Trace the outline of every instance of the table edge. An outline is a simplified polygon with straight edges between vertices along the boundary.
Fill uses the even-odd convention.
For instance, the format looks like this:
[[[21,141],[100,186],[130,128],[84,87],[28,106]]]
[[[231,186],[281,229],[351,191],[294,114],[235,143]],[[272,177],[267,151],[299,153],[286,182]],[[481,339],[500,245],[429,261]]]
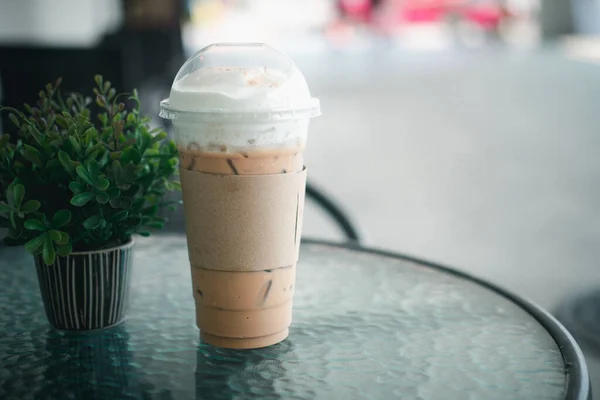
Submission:
[[[566,368],[567,379],[564,398],[568,400],[588,400],[592,399],[591,386],[587,364],[582,351],[570,332],[551,314],[533,301],[522,297],[486,280],[448,266],[416,257],[379,248],[365,246],[354,242],[342,243],[319,239],[303,238],[301,244],[327,246],[377,255],[416,263],[425,267],[442,271],[472,282],[488,289],[509,300],[527,312],[543,326],[553,338],[561,352]]]

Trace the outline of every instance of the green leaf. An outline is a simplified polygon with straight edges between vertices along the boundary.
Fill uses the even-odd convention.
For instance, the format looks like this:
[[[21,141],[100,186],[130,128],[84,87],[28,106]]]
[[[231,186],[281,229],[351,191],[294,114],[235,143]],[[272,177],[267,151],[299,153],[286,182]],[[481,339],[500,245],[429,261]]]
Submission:
[[[99,174],[99,167],[98,162],[94,159],[92,159],[87,162],[87,169],[89,172],[89,176],[92,181],[95,182],[98,180]]]
[[[180,191],[181,191],[181,183],[178,181],[168,181],[171,187],[171,190]]]
[[[109,200],[109,196],[108,194],[104,192],[99,192],[101,193],[97,193],[96,197],[96,201],[101,204],[106,204]]]
[[[132,162],[135,164],[139,164],[141,160],[141,155],[139,151],[134,147],[130,147],[123,150],[121,158],[121,161],[125,164]]]
[[[147,223],[144,225],[150,228],[161,229],[165,228],[164,227],[164,222],[156,221],[152,221]]]
[[[25,192],[25,188],[24,186],[20,184],[16,184],[13,188],[13,202],[14,206],[16,209],[20,209],[21,204],[24,197]]]
[[[48,118],[47,125],[51,128],[55,122],[56,116],[55,114],[51,114]]]
[[[158,211],[158,205],[153,205],[143,209],[143,213],[146,215],[151,216],[153,217],[157,215]]]
[[[14,208],[15,208],[14,197],[14,189],[17,184],[19,183],[18,177],[11,182],[7,188],[6,193],[6,198],[8,205]]]
[[[105,219],[101,219],[99,225],[99,227],[101,230],[105,228],[107,224],[107,221]]]
[[[3,202],[0,202],[0,214],[7,213],[13,210],[13,208],[7,204]]]
[[[53,243],[50,237],[46,235],[46,239],[43,246],[43,257],[44,263],[48,266],[54,264],[56,257],[56,256]]]
[[[41,204],[39,201],[35,200],[30,200],[25,203],[25,204],[21,206],[20,211],[27,214],[28,213],[32,213],[36,211],[40,208]]]
[[[54,242],[58,245],[62,245],[66,244],[69,240],[69,235],[65,232],[56,230],[52,230],[48,232],[47,233],[47,234],[52,240]]]
[[[84,220],[83,225],[86,229],[91,230],[95,229],[99,226],[101,219],[100,215],[94,215]]]
[[[142,152],[146,150],[151,143],[153,138],[151,134],[149,134],[146,128],[142,127],[140,130],[142,139],[140,144],[140,148]]]
[[[56,250],[60,256],[65,257],[72,253],[72,244],[69,242],[66,243],[58,246]]]
[[[148,157],[149,156],[159,156],[160,154],[160,153],[159,149],[147,149],[144,154],[144,155]]]
[[[88,145],[90,144],[96,134],[96,130],[94,127],[90,127],[85,131],[83,135],[85,138],[85,144]]]
[[[152,234],[150,232],[146,231],[142,231],[138,232],[139,235],[144,237],[148,237]]]
[[[167,137],[167,133],[161,130],[157,134],[153,136],[153,142],[158,142],[163,140]]]
[[[33,126],[29,126],[27,130],[28,130],[29,133],[39,145],[43,145],[44,144],[44,140],[43,140],[41,135],[37,129],[32,125]]]
[[[95,184],[94,183],[87,169],[80,165],[76,167],[76,171],[79,176],[87,183],[91,185]]]
[[[55,243],[60,244],[66,244],[69,240],[69,235],[67,232],[59,231],[60,235],[60,240],[57,242]]]
[[[17,128],[20,128],[21,125],[16,115],[12,113],[10,113],[9,116],[9,118]]]
[[[110,205],[114,208],[122,208],[126,209],[130,207],[131,207],[132,202],[133,203],[129,197],[119,197],[118,199],[114,199],[110,201]]]
[[[123,182],[128,183],[130,183],[134,181],[136,176],[136,167],[133,163],[130,163],[126,164],[123,170],[122,179],[123,177]]]
[[[35,255],[39,254],[42,250],[42,248],[46,239],[46,234],[44,233],[27,242],[25,245],[26,250],[30,253]]]
[[[96,152],[96,154],[101,150],[105,148],[105,147],[104,143],[96,143],[95,145],[86,149],[85,154],[86,157],[90,156],[92,153]]]
[[[102,150],[102,155],[98,161],[99,161],[99,163],[101,170],[105,168],[107,165],[109,161],[111,156],[111,152],[105,151],[107,150]]]
[[[40,152],[35,148],[29,145],[25,144],[24,147],[23,145],[24,149],[22,152],[24,158],[36,165],[40,167],[44,167],[44,163],[42,161],[42,156]]]
[[[71,191],[75,194],[77,194],[81,193],[85,191],[85,188],[79,183],[75,181],[73,181],[69,183],[69,187]]]
[[[76,153],[80,153],[81,151],[81,147],[79,143],[75,137],[73,136],[69,136],[69,139],[68,139],[73,149]]]
[[[61,235],[59,231],[55,230],[52,230],[47,233],[50,238],[55,242],[57,242],[61,240]]]
[[[96,183],[96,185],[95,185],[97,189],[103,191],[107,190],[110,185],[110,181],[109,180],[105,178],[100,178]]]
[[[11,211],[9,214],[9,219],[10,225],[13,229],[17,229],[18,223],[17,225],[17,220],[18,216],[16,211]]]
[[[56,116],[56,122],[59,127],[65,129],[68,127],[67,120],[62,116]]]
[[[121,192],[118,188],[114,187],[107,189],[107,195],[108,193],[110,200],[115,199],[119,197],[121,193]]]
[[[112,171],[112,174],[117,184],[121,182],[122,174],[123,170],[122,165],[118,160],[114,160],[112,163],[111,167]]]
[[[73,197],[70,202],[72,205],[81,207],[88,203],[90,200],[94,198],[94,194],[89,192],[83,192],[85,193],[78,194]]]
[[[112,218],[113,222],[114,221],[120,222],[126,220],[128,216],[128,210],[123,210],[114,214],[114,215]]]
[[[55,213],[52,220],[52,227],[56,228],[60,228],[64,226],[70,222],[71,218],[72,215],[70,210],[66,209],[62,209]]]
[[[50,170],[52,169],[56,169],[60,167],[62,167],[61,166],[60,162],[56,159],[51,159],[53,160],[49,160],[46,164],[46,166],[45,168]],[[61,168],[61,173],[62,171],[65,168]]]
[[[48,229],[47,228],[41,221],[33,219],[26,220],[24,226],[29,230],[45,231]]]
[[[86,162],[88,162],[92,160],[96,160],[100,152],[99,150],[94,150],[91,154],[86,157]]]
[[[58,153],[58,157],[59,161],[61,164],[70,175],[72,175],[74,170],[71,158],[69,156],[65,151],[61,150]]]
[[[133,184],[135,185],[131,185],[124,193],[126,196],[130,197],[135,198],[140,189],[140,187],[141,186]]]
[[[102,113],[98,115],[98,119],[99,119],[103,126],[107,126],[108,124],[108,117],[107,113]]]

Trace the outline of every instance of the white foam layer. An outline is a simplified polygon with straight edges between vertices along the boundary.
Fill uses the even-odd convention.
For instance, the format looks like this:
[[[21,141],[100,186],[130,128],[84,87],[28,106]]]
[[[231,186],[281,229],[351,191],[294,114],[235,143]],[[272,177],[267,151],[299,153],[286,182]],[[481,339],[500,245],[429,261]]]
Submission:
[[[161,115],[172,120],[175,130],[175,138],[180,146],[195,145],[204,148],[217,147],[238,148],[273,147],[305,141],[310,118],[319,114],[318,100],[312,98],[305,78],[290,58],[265,44],[216,44],[207,47],[196,54],[183,65],[176,77],[172,86],[169,99],[161,103]]]
[[[170,107],[175,110],[186,111],[195,111],[218,110],[236,112],[262,112],[274,109],[291,108],[310,104],[311,96],[306,82],[303,76],[297,68],[293,67],[292,71],[285,73],[274,68],[264,67],[245,68],[241,67],[208,67],[196,70],[176,81],[172,88],[169,99]]]
[[[210,149],[217,149],[225,146],[227,151],[247,150],[278,147],[296,147],[298,143],[306,141],[309,122],[308,118],[293,120],[271,121],[250,121],[246,122],[238,121],[227,122],[221,121],[217,122],[187,121],[183,119],[177,119],[173,121],[175,140],[179,146]]]

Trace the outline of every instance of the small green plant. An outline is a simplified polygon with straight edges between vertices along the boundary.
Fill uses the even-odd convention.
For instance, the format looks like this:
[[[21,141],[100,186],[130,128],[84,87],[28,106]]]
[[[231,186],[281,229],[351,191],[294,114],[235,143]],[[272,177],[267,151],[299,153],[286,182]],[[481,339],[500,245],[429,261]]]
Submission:
[[[173,178],[177,170],[177,149],[173,141],[166,139],[167,134],[160,129],[149,130],[149,119],[140,115],[140,103],[136,90],[131,96],[117,95],[115,89],[100,76],[95,76],[95,103],[78,93],[63,97],[60,92],[60,79],[40,92],[37,107],[24,105],[23,111],[10,108],[0,108],[7,112],[16,130],[14,134],[0,136],[0,202],[0,226],[8,227],[9,231],[6,241],[10,244],[23,244],[31,254],[42,255],[46,265],[54,264],[56,256],[66,256],[74,251],[97,250],[126,243],[135,232],[147,237],[151,228],[162,228],[166,220],[158,214],[161,207],[175,205],[163,202],[163,196],[169,191],[181,189],[179,182]],[[92,108],[97,106],[100,113],[92,119]],[[131,103],[129,110],[121,99]]]

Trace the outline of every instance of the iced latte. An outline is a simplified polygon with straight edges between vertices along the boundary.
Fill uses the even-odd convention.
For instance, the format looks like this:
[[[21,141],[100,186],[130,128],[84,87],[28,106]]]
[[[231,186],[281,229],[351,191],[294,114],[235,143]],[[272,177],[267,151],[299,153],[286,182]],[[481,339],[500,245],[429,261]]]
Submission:
[[[204,341],[217,346],[233,348],[255,348],[268,346],[284,340],[289,333],[304,200],[305,171],[303,159],[309,119],[319,113],[318,101],[312,99],[303,76],[288,57],[265,45],[212,45],[200,52],[184,65],[175,79],[170,97],[162,105],[162,115],[172,119],[180,155],[180,167],[197,323]]]

